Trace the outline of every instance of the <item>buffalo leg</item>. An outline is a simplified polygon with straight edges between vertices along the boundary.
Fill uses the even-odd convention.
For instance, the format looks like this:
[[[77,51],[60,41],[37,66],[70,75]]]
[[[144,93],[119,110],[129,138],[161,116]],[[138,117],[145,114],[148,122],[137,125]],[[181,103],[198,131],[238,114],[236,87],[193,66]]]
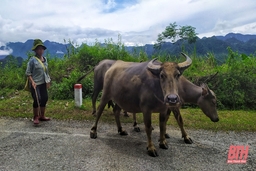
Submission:
[[[92,104],[93,110],[92,115],[95,115],[96,111],[96,101],[100,91],[102,90],[102,87],[97,86],[99,85],[94,85],[94,90],[92,96]]]
[[[159,147],[163,149],[168,149],[168,145],[165,138],[166,130],[166,124],[167,112],[162,112],[159,114],[160,130],[160,138]]]
[[[143,118],[145,127],[145,129],[147,136],[148,141],[147,148],[148,154],[153,157],[154,157],[158,156],[157,151],[152,141],[151,136],[152,131],[151,122],[151,112],[149,111],[145,112],[144,110],[143,114]]]
[[[95,92],[93,92],[92,97],[92,109],[93,107],[92,115],[95,115],[96,111],[96,102],[97,96]]]
[[[118,133],[121,135],[128,135],[128,133],[124,130],[122,128],[120,120],[120,115],[121,109],[116,103],[113,110],[114,110],[114,112],[115,118],[118,130]]]
[[[140,132],[140,129],[138,125],[136,117],[136,113],[133,113],[133,120],[134,124],[133,125],[135,133],[136,132]],[[151,129],[154,130],[154,129],[151,125]]]
[[[91,129],[90,133],[90,137],[95,139],[96,137],[97,139],[97,125],[99,120],[106,105],[110,99],[109,98],[104,96],[104,92],[102,97],[96,113],[96,120],[92,128]]]
[[[133,123],[134,131],[139,132],[140,132],[140,129],[137,123],[136,117],[136,113],[133,113],[133,117],[134,125]]]
[[[179,108],[173,108],[173,112],[176,120],[181,130],[182,136],[183,139],[184,137],[184,142],[187,144],[191,144],[193,143],[192,139],[188,136],[183,126],[183,120],[181,115],[180,112]]]
[[[114,110],[114,106],[115,106],[112,100],[111,99],[108,103],[108,108],[112,107]]]
[[[167,125],[167,122],[169,118],[171,112],[172,111],[168,109],[165,122],[165,125]],[[165,138],[168,138],[169,140],[170,137],[171,136],[167,133],[165,133]]]

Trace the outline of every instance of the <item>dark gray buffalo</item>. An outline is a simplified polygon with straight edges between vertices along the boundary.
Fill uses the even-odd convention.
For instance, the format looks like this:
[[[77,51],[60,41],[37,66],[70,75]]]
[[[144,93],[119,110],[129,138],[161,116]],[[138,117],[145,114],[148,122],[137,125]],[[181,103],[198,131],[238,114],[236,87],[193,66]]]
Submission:
[[[194,84],[188,80],[183,76],[182,75],[178,81],[178,92],[180,99],[180,104],[189,103],[195,104],[199,106],[205,115],[209,117],[213,122],[218,122],[219,120],[217,112],[216,103],[216,98],[215,93],[211,90],[210,90],[206,84],[202,84],[201,86],[198,86]],[[182,136],[183,139],[184,137],[184,142],[188,144],[189,144],[193,143],[192,139],[188,136],[183,126],[183,121],[182,117],[180,113],[179,107],[170,107],[167,113],[167,121],[171,112],[173,112],[176,120],[181,130]],[[136,119],[136,113],[133,113],[134,124],[134,128],[135,132],[140,130],[137,124]],[[165,134],[166,138],[169,138],[168,134]]]
[[[96,66],[91,70],[89,71],[84,75],[77,80],[77,82],[79,82],[84,78],[90,73],[94,70],[94,82],[92,98],[92,106],[93,110],[92,114],[94,115],[96,112],[96,104],[97,98],[100,92],[102,91],[103,87],[104,77],[106,72],[116,61],[117,60],[112,60],[106,59],[104,60],[103,60]],[[108,105],[114,107],[114,105],[111,100]]]
[[[103,86],[104,78],[105,74],[110,67],[117,61],[115,60],[106,60],[108,59],[101,61],[94,69],[94,88],[92,96],[92,101],[93,113],[91,114],[95,114],[96,112],[96,101],[99,94],[103,88]]]
[[[181,63],[166,62],[164,63],[159,62],[154,59],[148,62],[136,63],[132,62],[116,61],[107,71],[104,76],[103,91],[100,103],[96,113],[97,117],[95,123],[91,129],[90,136],[92,138],[97,138],[97,125],[103,111],[107,103],[112,99],[116,104],[114,110],[115,117],[119,133],[122,135],[127,135],[126,131],[122,129],[119,116],[120,114],[121,108],[128,112],[135,113],[142,112],[146,131],[148,139],[147,151],[150,156],[158,156],[156,149],[151,139],[151,134],[152,130],[151,123],[151,116],[152,112],[159,112],[160,134],[159,147],[167,150],[168,146],[165,138],[166,128],[167,113],[170,107],[179,107],[180,103],[180,98],[178,94],[178,81],[183,71],[191,65],[192,61],[188,56],[182,53],[182,55],[186,57],[186,61]]]
[[[204,114],[210,118],[212,122],[218,122],[219,120],[216,107],[216,98],[215,93],[211,90],[210,90],[206,84],[202,84],[201,86],[198,86],[194,84],[189,81],[184,77],[181,77],[178,81],[179,88],[178,88],[181,104],[185,103],[189,103],[196,104],[200,107]],[[185,143],[186,143],[190,144],[194,142],[189,137],[186,132],[183,126],[183,121],[179,108],[173,108],[172,106],[168,112],[170,113],[166,116],[169,117],[171,111],[173,111],[176,120],[181,130],[182,136],[184,139]],[[167,118],[166,122],[169,119]]]

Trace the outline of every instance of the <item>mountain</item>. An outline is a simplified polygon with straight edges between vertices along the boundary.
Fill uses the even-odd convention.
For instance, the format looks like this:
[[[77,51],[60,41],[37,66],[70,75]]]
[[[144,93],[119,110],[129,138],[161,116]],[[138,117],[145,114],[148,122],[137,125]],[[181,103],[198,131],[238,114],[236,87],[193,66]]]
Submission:
[[[9,55],[7,56],[2,59],[0,59],[0,67],[4,67],[7,63],[12,65],[13,66],[17,66],[19,67],[23,64],[21,63],[25,60],[21,57],[14,57],[13,55]]]
[[[195,51],[198,56],[204,56],[208,53],[213,53],[215,57],[215,58],[219,59],[220,62],[224,62],[226,58],[228,53],[227,48],[229,47],[234,51],[248,55],[256,53],[256,35],[246,35],[230,33],[225,36],[214,36],[206,38],[205,37],[201,39],[199,38],[198,37],[196,43],[192,44],[189,44],[180,40],[174,43],[167,42],[163,44],[162,45],[160,51],[158,51],[154,49],[154,45],[150,44],[146,44],[145,46],[135,47],[126,47],[127,51],[131,52],[130,53],[142,51],[146,52],[148,56],[151,56],[159,53],[169,55],[167,54],[174,55],[179,55],[182,50],[183,47],[189,54],[195,53]]]
[[[201,38],[203,39],[197,38],[197,42],[193,44],[183,43],[182,39],[174,43],[167,42],[163,44],[160,50],[156,50],[152,44],[147,44],[143,46],[126,46],[125,49],[130,53],[135,54],[139,54],[141,51],[146,53],[150,57],[155,54],[176,55],[182,51],[182,46],[188,54],[195,53],[200,56],[204,56],[208,53],[213,53],[216,58],[222,61],[227,57],[227,47],[229,47],[234,51],[241,53],[247,54],[247,55],[256,53],[256,35],[245,35],[237,33],[230,33],[224,36],[214,36],[206,38],[207,37]],[[33,40],[28,40],[24,43],[18,42],[10,42],[5,46],[1,46],[0,49],[2,51],[6,51],[13,52],[9,55],[16,57],[20,57],[19,62],[21,58],[26,59],[28,52],[32,52],[31,49],[33,44]],[[45,53],[48,54],[52,57],[62,57],[66,54],[68,49],[73,45],[69,44],[63,44],[46,40],[44,43],[47,48]],[[6,63],[6,59],[3,59],[8,55],[0,55],[0,62]],[[101,44],[101,46],[105,46],[105,44]]]
[[[252,39],[256,39],[256,35],[251,35],[247,34],[245,35],[238,33],[230,33],[224,36],[216,36],[216,38],[221,40],[226,41],[228,39],[234,38],[240,41],[245,42],[246,42]]]
[[[32,51],[31,49],[33,45],[33,41],[31,38],[24,43],[20,42],[11,42],[6,44],[6,46],[2,46],[1,45],[0,50],[10,50],[12,51],[11,55],[18,57],[27,58],[27,53]],[[67,52],[67,48],[70,47],[70,44],[63,44],[55,42],[52,42],[48,40],[47,39],[44,43],[44,44],[47,48],[45,52],[51,56],[54,57],[63,57]],[[0,59],[1,59],[8,55],[2,55],[1,57],[0,55]]]

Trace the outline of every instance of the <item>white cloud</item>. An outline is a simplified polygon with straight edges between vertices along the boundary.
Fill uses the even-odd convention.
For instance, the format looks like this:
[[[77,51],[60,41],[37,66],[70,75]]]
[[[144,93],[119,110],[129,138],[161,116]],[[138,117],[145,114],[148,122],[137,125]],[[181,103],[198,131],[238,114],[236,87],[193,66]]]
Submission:
[[[9,48],[4,48],[6,49],[0,50],[0,56],[3,55],[8,55],[12,54],[13,50]]]
[[[56,51],[57,54],[64,54],[64,52],[60,51]]]
[[[29,39],[39,38],[43,40],[49,40],[63,43],[63,39],[70,40],[80,43],[85,41],[86,43],[93,42],[97,39],[101,42],[108,38],[116,39],[120,33],[124,42],[137,44],[142,43],[150,43],[156,40],[158,34],[162,32],[167,25],[176,21],[178,25],[190,25],[195,27],[201,38],[204,35],[214,35],[225,34],[232,31],[239,31],[242,33],[247,33],[256,34],[256,31],[253,24],[256,20],[256,16],[253,15],[256,8],[256,4],[254,0],[237,1],[233,0],[228,0],[224,1],[218,0],[211,1],[203,0],[184,0],[180,1],[162,0],[133,0],[129,1],[111,0],[77,0],[73,1],[65,0],[58,0],[52,1],[48,0],[42,1],[36,0],[30,1],[21,0],[17,1],[0,1],[0,41],[4,42],[17,41],[25,41]]]
[[[232,28],[232,32],[239,33],[240,33],[255,34],[256,26],[256,22],[252,22],[254,23],[250,23],[245,25]]]

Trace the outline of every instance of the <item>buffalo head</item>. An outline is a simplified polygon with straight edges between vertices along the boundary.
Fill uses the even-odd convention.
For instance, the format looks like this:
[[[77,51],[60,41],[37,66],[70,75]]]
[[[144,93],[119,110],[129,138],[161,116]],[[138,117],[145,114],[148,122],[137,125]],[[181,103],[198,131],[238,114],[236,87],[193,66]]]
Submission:
[[[198,100],[198,102],[197,102],[199,106],[202,110],[206,116],[208,116],[213,122],[217,122],[219,121],[219,117],[218,116],[216,107],[217,101],[215,94],[212,90],[210,90],[206,83],[201,85],[202,89],[202,93],[201,96]]]
[[[167,62],[162,63],[154,59],[149,62],[147,67],[149,71],[150,71],[159,78],[162,91],[164,99],[162,100],[159,99],[161,102],[170,106],[178,106],[180,101],[180,99],[178,95],[178,80],[181,75],[182,75],[183,71],[189,67],[192,63],[192,60],[186,54],[182,53],[182,55],[186,57],[186,61],[181,63]]]

